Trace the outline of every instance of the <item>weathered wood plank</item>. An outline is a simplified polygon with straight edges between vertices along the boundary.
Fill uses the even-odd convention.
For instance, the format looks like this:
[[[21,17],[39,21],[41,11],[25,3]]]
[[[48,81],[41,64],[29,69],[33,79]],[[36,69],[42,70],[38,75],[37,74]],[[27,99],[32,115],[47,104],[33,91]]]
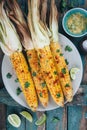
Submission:
[[[68,122],[68,115],[67,111],[68,107],[65,105],[63,113],[63,119],[62,123],[63,129],[61,130],[68,130],[67,126]]]
[[[79,130],[80,122],[82,118],[82,107],[80,106],[69,106],[68,109],[68,130]],[[83,130],[85,129],[80,129]]]
[[[73,130],[86,130],[87,128],[87,118],[86,120],[87,116],[85,119],[85,113],[87,113],[87,106],[81,107],[83,106],[68,106],[68,111],[66,107],[65,110],[61,108],[58,108],[58,109],[46,112],[47,116],[46,130],[71,130],[75,129]],[[32,114],[34,120],[33,123],[28,123],[30,122],[26,120],[21,116],[20,115],[19,113],[23,110],[25,109],[18,107],[14,107],[8,106],[7,109],[7,115],[14,113],[18,114],[21,118],[22,122],[21,126],[17,130],[38,130],[38,129],[35,125],[35,121],[37,120],[37,116],[36,113],[34,113],[26,109],[28,111]],[[13,127],[8,123],[8,122],[7,120],[7,130],[15,130],[17,129]],[[53,122],[52,120],[54,117],[59,118],[59,121],[57,122]],[[65,124],[68,124],[66,125],[62,125],[65,123],[62,122],[66,122]],[[68,118],[67,117],[66,113],[67,115],[68,112]],[[68,119],[68,123],[67,122],[66,119]],[[65,112],[66,114],[64,115]],[[43,130],[42,128],[41,130]]]
[[[0,90],[0,103],[4,103],[4,104],[12,106],[21,106],[15,101],[14,100],[11,96],[10,96],[5,88],[4,88]]]
[[[4,104],[0,104],[0,130],[6,130],[6,106]]]
[[[80,6],[84,7],[85,3],[86,0],[75,0],[71,1],[73,0],[68,0],[70,4],[74,6],[75,7],[82,7]]]
[[[87,113],[87,106],[71,106],[73,107],[69,106],[68,109],[68,130],[87,130],[87,115],[85,118],[85,116]]]
[[[45,122],[43,125],[39,126],[38,126],[37,130],[45,130],[45,124],[46,126]],[[41,118],[39,117],[42,116],[44,112],[38,112],[40,111],[36,112],[37,116],[37,118]]]
[[[64,110],[63,108],[60,108],[53,110],[45,112],[47,113],[47,119],[46,126],[46,130],[63,130],[63,124],[62,124],[64,116],[63,118],[63,114]],[[57,122],[53,121],[54,117],[55,118],[59,119]]]
[[[86,116],[87,112],[87,106],[82,106],[82,118],[80,122],[80,125],[79,130],[87,130],[87,114]]]
[[[37,116],[36,112],[33,112],[27,109],[26,109],[30,114],[31,112],[31,114],[33,118],[33,122],[31,124],[27,119],[26,122],[26,130],[37,130],[37,126],[35,124],[36,119],[37,121]]]
[[[43,125],[39,127],[38,128],[35,124],[35,121],[38,119],[41,114],[43,114],[43,112],[32,112],[31,110],[20,107],[14,106],[16,107],[11,106],[7,106],[7,116],[10,114],[14,113],[18,115],[20,118],[22,122],[21,121],[21,126],[20,127],[16,129],[16,128],[10,125],[8,121],[6,122],[7,130],[29,130],[27,129],[32,130],[46,130],[42,127],[45,125]],[[20,112],[24,110],[25,110],[29,112],[29,114],[30,112],[33,118],[33,122],[31,123],[23,117],[20,115]]]
[[[23,118],[20,114],[20,112],[24,109],[20,107],[17,107],[7,106],[7,118],[9,114],[14,114],[14,113],[18,115],[21,119],[21,126],[18,128],[16,128],[9,124],[8,119],[6,122],[6,130],[26,130],[26,122],[25,118]]]
[[[85,60],[84,71],[83,77],[82,84],[87,84],[87,56],[85,56]]]

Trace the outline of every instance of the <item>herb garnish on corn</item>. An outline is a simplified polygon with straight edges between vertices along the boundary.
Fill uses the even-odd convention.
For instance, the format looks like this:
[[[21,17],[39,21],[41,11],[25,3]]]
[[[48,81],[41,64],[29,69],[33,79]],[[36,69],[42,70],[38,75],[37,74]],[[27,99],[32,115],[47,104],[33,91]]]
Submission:
[[[73,91],[71,82],[68,68],[66,62],[62,53],[61,47],[59,43],[58,34],[58,19],[57,21],[58,17],[58,12],[55,4],[55,0],[51,0],[50,14],[50,18],[49,23],[50,29],[51,35],[52,33],[50,40],[51,40],[50,45],[51,50],[54,58],[55,64],[57,68],[58,73],[60,82],[62,87],[62,89],[67,101],[69,102],[72,101],[73,97]],[[69,52],[72,51],[72,50],[73,49],[68,46],[66,46],[65,50],[68,50]]]
[[[29,19],[29,25],[31,33],[32,38],[33,40],[33,44],[35,48],[38,55],[39,61],[41,68],[41,70],[43,74],[45,80],[48,88],[53,99],[59,106],[63,106],[64,104],[64,100],[62,90],[60,86],[60,84],[59,79],[57,74],[55,74],[56,70],[52,55],[49,45],[50,44],[50,40],[48,35],[44,28],[43,24],[40,20],[39,15],[39,1],[37,0],[29,0],[30,5],[31,9],[31,12],[28,13],[30,13],[29,16],[31,15],[31,19]],[[44,96],[41,94],[40,92],[40,96]],[[59,95],[61,96],[58,96]]]
[[[38,104],[37,100],[37,96],[35,90],[34,84],[30,73],[28,70],[28,66],[24,56],[22,52],[22,48],[18,35],[14,26],[11,22],[7,16],[3,6],[4,3],[2,2],[0,5],[0,44],[1,48],[5,54],[9,56],[11,60],[13,67],[16,73],[22,88],[22,90],[23,92],[27,103],[34,112],[37,108]],[[28,83],[27,84],[27,85],[24,84]]]
[[[47,26],[46,21],[47,5],[47,0],[43,0],[42,2],[43,6],[42,4],[42,8],[41,12],[42,10],[41,16],[42,14],[41,18],[44,23],[46,27],[47,28],[45,28],[48,33],[48,34],[50,38],[50,47],[55,63],[55,65],[57,69],[59,77],[59,80],[61,84],[63,92],[67,100],[68,101],[70,102],[71,101],[73,97],[73,93],[72,86],[70,79],[69,72],[67,65],[68,63],[64,58],[61,48],[60,43],[59,45],[58,30],[58,12],[55,4],[55,0],[51,0],[50,12],[49,25],[49,29]],[[65,48],[65,49],[70,52],[71,50],[72,52],[72,48],[69,47]],[[69,84],[69,86],[67,89],[66,84]]]
[[[26,23],[21,11],[19,6],[17,2],[14,0],[12,1],[14,2],[10,3],[8,2],[9,7],[12,7],[10,8],[9,8],[8,12],[12,12],[14,13],[9,13],[9,16],[12,21],[16,24],[16,27],[20,37],[22,43],[25,49],[27,56],[28,61],[31,69],[32,78],[34,82],[36,89],[37,94],[41,103],[44,107],[46,107],[48,103],[48,94],[47,85],[45,84],[43,88],[42,85],[45,81],[44,82],[43,76],[40,70],[40,67],[38,63],[39,61],[38,62],[38,57],[33,45],[32,38],[31,40],[30,33],[28,27],[28,25]],[[27,89],[30,85],[30,83],[26,82],[25,86]],[[21,39],[21,35],[22,33],[22,37]],[[40,95],[42,94],[43,96]]]

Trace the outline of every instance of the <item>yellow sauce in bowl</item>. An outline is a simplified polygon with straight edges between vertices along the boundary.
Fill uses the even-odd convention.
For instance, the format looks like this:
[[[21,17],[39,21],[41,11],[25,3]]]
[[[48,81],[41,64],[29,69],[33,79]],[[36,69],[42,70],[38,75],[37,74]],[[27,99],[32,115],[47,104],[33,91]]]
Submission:
[[[76,14],[71,14],[67,21],[67,26],[71,33],[75,34],[79,34],[83,32],[85,29],[86,31],[87,23],[87,19],[83,14],[79,13],[74,13]]]

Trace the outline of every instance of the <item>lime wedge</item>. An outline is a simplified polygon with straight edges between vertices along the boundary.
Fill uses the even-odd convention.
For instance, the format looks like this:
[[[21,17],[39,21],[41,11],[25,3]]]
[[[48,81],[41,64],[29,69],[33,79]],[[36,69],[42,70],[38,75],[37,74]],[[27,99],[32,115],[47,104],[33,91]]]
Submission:
[[[71,67],[70,73],[71,79],[75,80],[76,78],[76,73],[79,72],[79,68],[73,67],[72,69]]]
[[[13,126],[17,128],[21,125],[21,121],[18,115],[14,114],[10,114],[7,119],[8,119],[8,122]]]
[[[19,113],[29,121],[32,122],[33,120],[33,119],[30,113],[26,111],[23,111]]]
[[[40,125],[44,124],[46,120],[46,115],[44,113],[35,123],[35,125],[39,126]]]

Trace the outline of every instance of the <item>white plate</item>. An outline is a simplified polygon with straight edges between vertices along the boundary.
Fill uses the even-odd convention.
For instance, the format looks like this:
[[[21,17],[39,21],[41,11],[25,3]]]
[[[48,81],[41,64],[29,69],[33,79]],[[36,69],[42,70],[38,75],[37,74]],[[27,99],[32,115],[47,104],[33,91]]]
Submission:
[[[72,83],[73,87],[73,91],[74,95],[75,95],[80,85],[82,79],[83,69],[82,62],[78,51],[71,41],[63,35],[61,34],[59,34],[59,40],[61,44],[62,48],[62,50],[64,54],[65,60],[66,58],[69,62],[69,66],[68,64],[69,69],[73,67],[77,67],[81,70],[77,73],[76,78]],[[16,90],[19,85],[20,88],[20,84],[15,82],[14,80],[16,79],[16,76],[11,64],[9,57],[5,55],[3,59],[2,66],[2,77],[6,88],[8,92],[12,97],[13,99],[23,106],[27,108],[29,108],[22,93],[18,96],[16,94]],[[59,106],[55,104],[51,97],[50,98],[49,103],[47,107],[45,108],[44,109],[40,103],[39,104],[37,111],[46,111],[54,109],[59,107]],[[72,51],[70,52],[65,51],[64,49],[66,45],[69,45],[72,49]],[[8,72],[12,74],[12,78],[10,79],[7,78],[6,75]]]

